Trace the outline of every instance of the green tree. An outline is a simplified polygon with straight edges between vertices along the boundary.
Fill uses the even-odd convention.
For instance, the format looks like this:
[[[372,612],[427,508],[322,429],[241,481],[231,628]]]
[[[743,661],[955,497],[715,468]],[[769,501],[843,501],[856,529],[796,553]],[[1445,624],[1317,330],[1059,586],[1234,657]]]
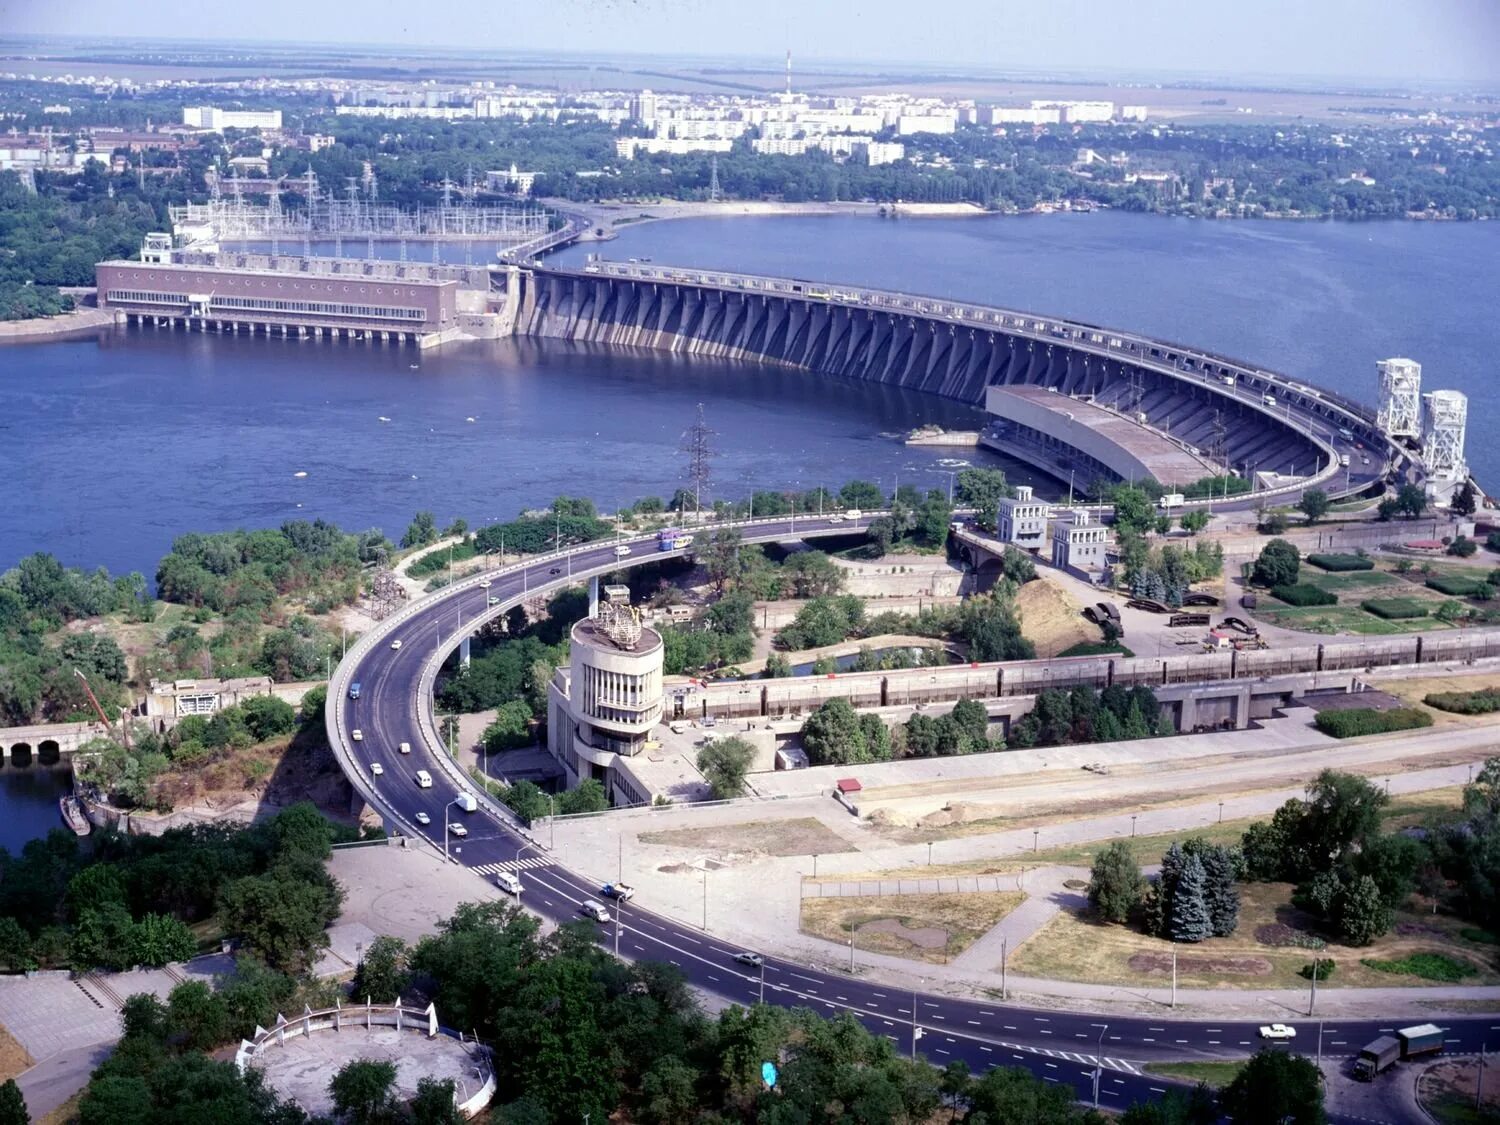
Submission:
[[[840,501],[846,508],[880,510],[885,507],[885,498],[879,486],[871,482],[860,480],[854,480],[843,485],[838,494]]]
[[[1022,635],[1020,616],[1014,604],[1014,587],[1002,581],[988,594],[966,598],[960,607],[955,632],[969,645],[971,659],[982,662],[1035,658],[1034,645]]]
[[[1399,488],[1395,499],[1400,512],[1412,519],[1420,517],[1426,507],[1426,497],[1422,486],[1410,483],[1405,483]]]
[[[1192,510],[1183,514],[1179,521],[1180,526],[1190,534],[1195,535],[1207,528],[1211,519],[1210,515],[1204,510]]]
[[[152,967],[159,967],[190,959],[196,951],[197,943],[192,931],[183,921],[169,915],[152,913],[144,916],[134,923],[130,934],[131,960],[134,964]]]
[[[305,969],[328,944],[326,927],[336,914],[343,895],[332,881],[309,880],[301,873],[288,872],[238,878],[225,886],[220,896],[219,916],[226,932],[239,936],[273,968],[295,971]]]
[[[764,668],[763,677],[769,679],[790,677],[792,673],[791,663],[782,653],[773,652],[767,657]]]
[[[488,725],[482,735],[482,742],[490,754],[530,745],[534,737],[532,731],[533,710],[531,703],[521,700],[513,700],[501,705],[497,710],[495,720]]]
[[[150,1088],[145,1077],[106,1075],[92,1078],[85,1090],[79,1104],[78,1117],[79,1125],[153,1125],[160,1120]]]
[[[185,1049],[195,1051],[208,1051],[231,1038],[230,1016],[226,1004],[204,981],[188,981],[175,986],[169,995],[167,1006],[167,1021],[171,1037]]]
[[[403,548],[412,548],[424,546],[437,541],[438,533],[433,514],[429,511],[418,511],[410,523],[400,542]]]
[[[697,759],[698,768],[708,782],[714,799],[721,800],[742,796],[745,791],[749,767],[755,756],[754,747],[741,737],[729,737],[714,740],[700,750]]]
[[[396,1115],[397,1105],[394,1092],[397,1073],[395,1064],[389,1061],[362,1059],[346,1063],[334,1076],[328,1085],[335,1112],[339,1120],[350,1125],[388,1125]]]
[[[409,1112],[412,1125],[463,1125],[465,1119],[457,1107],[455,1082],[451,1079],[438,1080],[430,1077],[423,1077],[418,1080],[415,1094],[409,1105]]]
[[[1207,889],[1206,878],[1202,862],[1197,856],[1189,855],[1183,861],[1180,874],[1172,887],[1168,905],[1168,934],[1174,942],[1196,943],[1214,935],[1206,895]]]
[[[977,519],[980,525],[989,530],[995,530],[999,499],[1013,495],[1015,491],[1007,483],[1004,472],[997,469],[970,468],[959,471],[955,480],[957,500],[960,506],[977,510]]]
[[[1325,770],[1309,785],[1297,841],[1315,870],[1342,860],[1348,852],[1379,835],[1381,811],[1390,801],[1384,790],[1362,777],[1333,770]]]
[[[699,1107],[696,1085],[698,1078],[697,1070],[676,1056],[667,1056],[656,1061],[642,1077],[643,1118],[647,1125],[672,1125],[694,1119]]]
[[[1255,582],[1266,587],[1296,584],[1300,565],[1300,552],[1293,544],[1281,539],[1273,539],[1264,546],[1254,564],[1252,577]]]
[[[1121,485],[1115,488],[1111,497],[1114,509],[1114,526],[1118,531],[1143,534],[1155,525],[1156,515],[1151,499],[1142,488],[1126,485]]]
[[[807,718],[802,729],[802,742],[811,763],[815,765],[835,764],[840,765],[857,764],[875,759],[869,741],[870,731],[847,699],[837,698],[825,702]],[[877,716],[864,716],[878,722]],[[889,752],[888,740],[886,745],[887,757]]]
[[[1337,905],[1338,925],[1342,940],[1347,944],[1357,946],[1366,945],[1389,930],[1392,923],[1392,912],[1382,898],[1379,887],[1369,875],[1359,877],[1343,890]]]
[[[273,695],[258,695],[246,700],[237,706],[254,741],[261,742],[292,732],[296,727],[296,712],[289,703]]]
[[[1451,511],[1456,515],[1466,517],[1471,516],[1476,512],[1478,495],[1475,487],[1472,478],[1466,478],[1463,484],[1455,493],[1450,505]]]
[[[77,968],[98,968],[117,971],[131,967],[132,939],[134,924],[126,906],[116,903],[84,910],[73,933],[71,945],[71,958]]]
[[[1209,912],[1213,936],[1227,936],[1237,930],[1240,904],[1237,877],[1238,861],[1232,850],[1220,845],[1206,845],[1200,853],[1205,875],[1205,899]]]
[[[7,1079],[0,1087],[0,1125],[30,1125],[31,1119],[23,1096],[14,1079]]]
[[[1128,843],[1124,841],[1115,841],[1095,858],[1087,893],[1090,905],[1096,915],[1107,922],[1124,923],[1141,900],[1145,885],[1139,866]]]
[[[356,1002],[368,999],[378,1003],[390,1003],[407,993],[410,980],[408,963],[409,951],[404,941],[391,935],[380,935],[373,939],[365,950],[363,959],[357,969],[351,995]]]
[[[742,561],[742,539],[739,532],[733,529],[720,529],[710,537],[702,557],[705,568],[717,594],[721,596],[738,582],[745,572],[745,565]]]
[[[1320,489],[1306,489],[1297,503],[1298,510],[1302,512],[1308,525],[1315,524],[1326,514],[1330,506],[1329,498],[1326,492]]]
[[[1266,1047],[1254,1054],[1232,1081],[1220,1091],[1219,1108],[1233,1125],[1324,1125],[1327,1119],[1323,1106],[1322,1075],[1311,1059]]]

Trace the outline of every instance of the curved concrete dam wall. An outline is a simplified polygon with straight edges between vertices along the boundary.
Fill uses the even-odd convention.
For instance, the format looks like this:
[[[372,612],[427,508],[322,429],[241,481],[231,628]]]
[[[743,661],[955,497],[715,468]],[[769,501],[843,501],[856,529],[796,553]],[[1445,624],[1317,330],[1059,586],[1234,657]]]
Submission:
[[[1349,425],[1364,433],[1374,425],[1368,409],[1206,353],[1083,325],[940,300],[784,280],[710,274],[675,281],[682,271],[612,264],[579,270],[540,268],[512,275],[519,288],[517,333],[610,346],[650,348],[718,359],[769,361],[820,373],[869,380],[984,406],[986,388],[996,385],[1047,387],[1065,395],[1084,396],[1128,416],[1136,417],[1240,471],[1276,467],[1275,461],[1327,465],[1334,459],[1328,445],[1311,435]]]

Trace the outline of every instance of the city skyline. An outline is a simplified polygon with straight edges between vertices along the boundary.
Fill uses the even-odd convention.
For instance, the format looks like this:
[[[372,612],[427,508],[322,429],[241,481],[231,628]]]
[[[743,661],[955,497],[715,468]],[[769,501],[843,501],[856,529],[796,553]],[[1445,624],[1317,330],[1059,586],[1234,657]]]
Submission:
[[[503,52],[531,51],[733,57],[771,67],[789,48],[795,60],[1039,72],[1106,72],[1144,76],[1174,73],[1246,78],[1401,79],[1422,82],[1485,83],[1500,82],[1500,9],[1484,0],[1436,0],[1417,18],[1399,0],[1326,0],[1311,10],[1293,0],[1270,0],[1252,9],[1206,9],[1183,0],[1167,0],[1130,11],[1102,0],[1060,0],[1046,10],[955,0],[944,6],[946,20],[912,21],[909,8],[892,0],[849,0],[808,4],[769,0],[752,10],[721,7],[701,0],[559,1],[543,12],[514,5],[465,13],[462,35],[446,20],[414,24],[411,6],[375,0],[354,11],[342,3],[310,5],[270,0],[252,10],[207,11],[175,0],[145,0],[126,9],[96,0],[81,0],[64,11],[36,0],[4,0],[0,17],[14,35],[71,35],[86,26],[92,35],[157,38],[168,29],[173,39],[443,48]]]

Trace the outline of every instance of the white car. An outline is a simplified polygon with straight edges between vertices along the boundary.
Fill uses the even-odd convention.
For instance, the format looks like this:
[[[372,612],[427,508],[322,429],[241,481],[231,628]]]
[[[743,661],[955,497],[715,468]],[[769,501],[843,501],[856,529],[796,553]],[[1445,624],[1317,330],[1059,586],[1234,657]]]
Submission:
[[[1275,1024],[1259,1026],[1259,1038],[1266,1040],[1290,1040],[1296,1037],[1296,1028],[1284,1024],[1276,1023]]]
[[[375,762],[370,764],[370,771],[373,776],[381,776],[384,772],[383,766],[380,762]]]
[[[352,740],[358,742],[363,740],[362,730],[356,728],[351,733]]]
[[[404,755],[409,755],[411,752],[411,746],[409,742],[401,742],[399,745],[399,752]]]
[[[491,580],[486,578],[480,581],[479,586],[483,589],[488,589],[492,584]]]
[[[614,547],[614,555],[618,558],[629,556],[632,552],[630,547],[624,544]]]
[[[501,597],[491,595],[487,600],[487,605],[491,607],[499,605],[501,602]]]
[[[509,871],[501,871],[496,874],[496,884],[503,890],[513,895],[519,896],[522,891],[522,884],[518,875]]]
[[[431,820],[430,816],[425,812],[420,811],[414,814],[414,818],[418,824],[425,826],[430,824]]]
[[[464,824],[457,822],[450,822],[448,828],[451,834],[457,837],[466,837],[468,833],[468,829]]]
[[[402,641],[399,639],[393,639],[389,647],[393,650],[400,650],[402,646]]]

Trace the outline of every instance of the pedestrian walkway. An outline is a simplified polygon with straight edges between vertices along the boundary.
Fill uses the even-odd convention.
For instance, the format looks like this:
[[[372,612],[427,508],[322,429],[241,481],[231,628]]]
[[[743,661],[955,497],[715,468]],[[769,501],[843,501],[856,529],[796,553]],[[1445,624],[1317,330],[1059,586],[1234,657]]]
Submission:
[[[534,857],[528,857],[518,861],[506,861],[475,865],[469,869],[481,874],[493,876],[503,871],[513,872],[523,870],[552,866],[554,861],[546,858]]]
[[[1067,882],[1088,882],[1091,873],[1087,868],[1064,866],[1047,866],[1027,871],[1017,879],[1027,898],[954,959],[951,963],[984,972],[997,972],[1008,951],[1016,948],[1035,934],[1062,909],[1080,909],[1088,904],[1085,890],[1066,887]]]

